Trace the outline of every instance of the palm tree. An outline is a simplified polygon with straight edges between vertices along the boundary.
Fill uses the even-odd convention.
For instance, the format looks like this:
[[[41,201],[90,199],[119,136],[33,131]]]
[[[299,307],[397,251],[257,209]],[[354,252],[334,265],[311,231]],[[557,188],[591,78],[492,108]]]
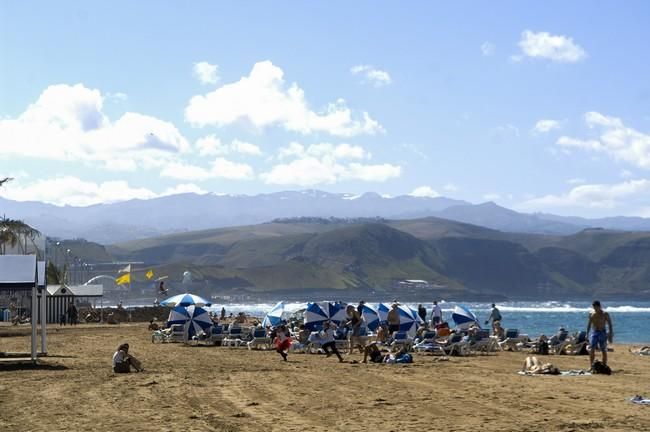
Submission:
[[[29,239],[35,247],[34,240],[35,238],[40,235],[40,232],[22,221],[8,218],[3,215],[0,219],[0,253],[5,255],[7,243],[12,248],[18,245],[21,249],[23,253],[26,253],[27,246],[26,245]],[[6,178],[0,179],[0,187],[4,185],[7,182],[13,179],[8,177]]]

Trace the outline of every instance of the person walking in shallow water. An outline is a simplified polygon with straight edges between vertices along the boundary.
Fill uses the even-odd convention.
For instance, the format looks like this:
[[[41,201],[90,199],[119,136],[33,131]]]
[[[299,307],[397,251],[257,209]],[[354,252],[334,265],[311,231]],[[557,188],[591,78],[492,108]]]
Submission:
[[[613,328],[611,318],[609,314],[603,310],[600,301],[597,300],[592,303],[593,311],[590,312],[587,329],[587,333],[589,336],[589,341],[590,347],[589,352],[590,366],[593,366],[595,358],[595,350],[599,348],[602,353],[602,363],[607,365],[607,342],[613,343]],[[609,334],[607,331],[606,326],[609,330]]]
[[[490,321],[493,323],[496,321],[502,322],[502,317],[498,308],[497,308],[495,303],[492,303],[491,307],[492,307],[491,313],[489,317],[485,322],[486,326]]]

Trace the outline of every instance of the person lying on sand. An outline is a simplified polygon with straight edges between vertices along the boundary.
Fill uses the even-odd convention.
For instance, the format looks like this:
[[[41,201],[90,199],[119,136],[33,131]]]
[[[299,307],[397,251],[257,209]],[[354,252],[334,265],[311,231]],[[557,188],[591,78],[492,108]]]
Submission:
[[[636,349],[638,348],[630,348],[630,352],[633,354],[638,355],[650,356],[650,346],[643,346],[643,347]]]
[[[550,363],[546,363],[542,364],[537,357],[533,356],[528,356],[525,361],[522,371],[525,372],[535,374],[551,374],[555,375],[560,374],[559,369]]]
[[[129,344],[125,343],[118,346],[117,351],[114,353],[112,361],[113,365],[113,371],[116,373],[129,373],[132,366],[137,372],[142,372],[144,369],[141,362],[133,356],[128,353],[129,349]]]

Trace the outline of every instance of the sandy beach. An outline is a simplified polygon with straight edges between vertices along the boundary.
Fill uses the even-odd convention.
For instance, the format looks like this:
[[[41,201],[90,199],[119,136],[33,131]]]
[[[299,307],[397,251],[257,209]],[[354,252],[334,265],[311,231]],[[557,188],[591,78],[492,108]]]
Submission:
[[[40,360],[39,367],[0,365],[0,431],[114,430],[125,426],[134,431],[245,431],[260,430],[313,431],[356,430],[395,431],[416,430],[469,431],[650,431],[650,407],[631,404],[626,399],[637,394],[650,395],[650,358],[631,355],[625,345],[614,345],[615,351],[610,354],[612,376],[521,376],[516,374],[527,354],[519,352],[505,352],[437,361],[435,356],[414,353],[414,363],[409,365],[384,365],[353,363],[362,359],[359,353],[345,356],[345,363],[320,355],[292,354],[286,363],[273,351],[249,351],[243,348],[195,347],[179,344],[152,344],[146,323],[106,326],[50,327],[48,357]],[[118,343],[130,342],[132,353],[144,362],[145,372],[118,376],[111,371],[111,357]],[[28,328],[1,327],[0,351],[27,351],[29,346]],[[548,356],[548,360],[564,370],[588,368],[587,356]]]

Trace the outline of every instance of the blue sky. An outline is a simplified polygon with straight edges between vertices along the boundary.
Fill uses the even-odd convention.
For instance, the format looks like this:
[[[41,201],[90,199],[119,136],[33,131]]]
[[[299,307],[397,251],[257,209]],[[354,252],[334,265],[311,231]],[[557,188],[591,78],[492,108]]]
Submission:
[[[650,5],[646,2],[546,2],[542,5],[516,2],[464,3],[325,2],[239,3],[196,2],[185,4],[140,1],[101,4],[80,2],[3,2],[0,6],[0,174],[16,177],[0,194],[8,198],[77,205],[159,196],[184,191],[247,194],[310,188],[357,194],[371,190],[386,195],[446,196],[477,202],[489,200],[519,210],[590,216],[650,214],[650,63],[648,56]]]

